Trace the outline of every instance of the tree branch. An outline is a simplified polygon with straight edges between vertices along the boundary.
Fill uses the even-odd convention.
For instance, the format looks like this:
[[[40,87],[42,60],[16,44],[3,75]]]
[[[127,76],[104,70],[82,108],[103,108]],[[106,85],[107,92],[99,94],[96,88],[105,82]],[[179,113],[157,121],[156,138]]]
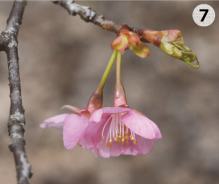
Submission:
[[[75,3],[75,0],[62,0],[58,1],[54,1],[54,3],[60,5],[67,10],[69,14],[74,15],[72,16],[79,15],[84,21],[89,22],[90,22],[102,28],[103,29],[113,32],[118,33],[122,26],[117,24],[110,20],[105,19],[103,15],[99,15],[93,10],[89,7],[80,5],[80,4]]]
[[[9,135],[11,139],[11,143],[9,147],[14,157],[17,175],[17,184],[29,184],[29,179],[32,175],[31,170],[31,166],[27,158],[27,155],[25,149],[25,141],[24,134],[25,130],[24,127],[25,123],[24,110],[22,104],[21,87],[20,80],[19,67],[18,48],[18,44],[17,40],[19,29],[21,24],[24,11],[26,5],[26,1],[22,0],[16,0],[13,5],[8,19],[6,28],[0,35],[0,51],[5,51],[7,55],[8,69],[9,75],[10,97],[10,113],[8,123],[8,129]]]
[[[61,6],[67,10],[70,15],[74,16],[78,15],[80,16],[82,20],[92,23],[100,27],[105,30],[118,34],[121,29],[121,28],[125,27],[131,31],[137,33],[141,40],[141,41],[149,43],[149,41],[142,37],[143,33],[144,32],[140,29],[137,29],[129,26],[125,24],[122,25],[118,24],[111,20],[107,20],[104,16],[99,14],[95,11],[90,8],[91,7],[81,5],[75,2],[75,0],[60,0],[58,1],[53,1],[53,3],[54,3]]]

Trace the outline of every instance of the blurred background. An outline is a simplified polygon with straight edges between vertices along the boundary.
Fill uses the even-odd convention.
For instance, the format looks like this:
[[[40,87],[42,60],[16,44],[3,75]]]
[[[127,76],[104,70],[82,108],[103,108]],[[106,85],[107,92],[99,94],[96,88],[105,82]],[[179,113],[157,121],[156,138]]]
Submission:
[[[219,184],[219,178],[219,82],[219,63],[218,59],[219,39],[218,33],[219,25],[217,14],[219,10],[219,3],[208,2],[216,11],[216,20],[212,26],[204,28],[199,27],[192,21],[192,11],[199,2],[108,2],[81,2],[81,4],[88,5],[106,17],[122,24],[126,23],[134,27],[149,28],[158,30],[176,28],[182,31],[187,45],[191,47],[198,56],[201,66],[200,70],[194,70],[188,67],[181,62],[166,55],[150,44],[151,54],[147,59],[140,59],[128,51],[123,58],[123,78],[130,106],[142,112],[159,125],[163,135],[163,139],[159,141],[149,155],[135,157],[123,156],[116,158],[104,159],[98,158],[91,153],[78,147],[72,151],[64,150],[61,132],[56,129],[40,129],[39,124],[46,118],[62,112],[59,108],[65,104],[82,107],[86,105],[89,96],[96,86],[111,53],[110,45],[115,35],[83,21],[78,17],[69,16],[66,10],[49,2],[29,2],[24,15],[23,24],[19,35],[20,69],[22,84],[23,103],[26,111],[26,131],[27,151],[33,167],[34,176],[31,183],[40,184],[130,184],[136,183],[141,184],[149,183],[154,184]],[[7,122],[9,110],[9,94],[6,57],[4,53],[0,53],[0,179],[1,183],[11,184],[15,183],[15,176],[14,161],[8,149],[9,140],[7,132]],[[0,2],[0,31],[4,29],[6,20],[12,4],[11,2]],[[105,91],[105,105],[111,105],[113,96],[114,76],[112,72]]]

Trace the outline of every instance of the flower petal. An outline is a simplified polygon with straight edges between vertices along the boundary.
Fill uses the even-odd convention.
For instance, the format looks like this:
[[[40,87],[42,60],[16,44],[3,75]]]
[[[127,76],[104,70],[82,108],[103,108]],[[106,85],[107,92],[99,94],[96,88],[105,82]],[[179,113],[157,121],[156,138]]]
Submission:
[[[99,142],[100,142],[102,137],[101,138],[102,129],[104,125],[105,124],[90,122],[89,123],[85,131],[83,136],[80,141],[81,146],[85,148],[90,150],[91,149],[95,148]]]
[[[49,118],[43,121],[42,125],[41,123],[40,126],[42,128],[47,128],[52,127],[61,128],[63,125],[63,123],[65,119],[69,114],[59,114],[61,115],[57,115]]]
[[[161,139],[162,137],[162,135],[159,128],[158,127],[153,121],[151,124],[151,125],[153,128],[155,136],[155,139]]]
[[[103,141],[100,142],[96,148],[92,150],[96,155],[104,158],[115,157],[122,155],[134,155],[132,156],[138,155],[142,155],[147,154],[151,151],[156,140],[145,139],[145,138],[138,136],[136,136],[137,144],[130,143],[126,144],[122,144],[112,143],[112,145],[110,147],[106,145],[107,144]]]
[[[121,155],[122,153],[121,145],[114,143],[113,142],[111,146],[107,146],[106,142],[102,141],[101,141],[98,146],[97,146],[95,151],[94,153],[98,156],[100,156],[104,158],[115,157]]]
[[[131,110],[128,114],[122,117],[122,121],[123,121],[125,125],[135,133],[138,135],[147,139],[157,139],[161,138],[161,134],[159,129],[155,123],[145,116],[138,112],[134,110]]]
[[[84,132],[87,127],[88,123],[88,119],[80,116],[79,115],[71,114],[73,115],[69,115],[65,120],[63,128],[63,139],[64,145],[66,149],[70,149],[74,148],[74,147],[78,142],[81,137],[84,133]]]
[[[121,107],[105,107],[97,110],[91,115],[90,120],[90,121],[99,122],[101,121],[103,117],[102,117],[105,113],[105,115],[110,114],[116,113],[129,112],[130,110],[129,108]]]
[[[150,152],[152,149],[156,140],[145,139],[139,136],[136,136],[138,151],[139,156],[141,154],[146,154],[150,153]]]
[[[95,153],[98,155],[96,156],[100,156],[104,158],[109,158],[111,156],[110,153],[110,148],[106,146],[102,146],[98,149],[97,149]]]
[[[91,115],[90,120],[90,121],[95,122],[100,122],[103,114],[103,112],[102,108],[97,110]]]

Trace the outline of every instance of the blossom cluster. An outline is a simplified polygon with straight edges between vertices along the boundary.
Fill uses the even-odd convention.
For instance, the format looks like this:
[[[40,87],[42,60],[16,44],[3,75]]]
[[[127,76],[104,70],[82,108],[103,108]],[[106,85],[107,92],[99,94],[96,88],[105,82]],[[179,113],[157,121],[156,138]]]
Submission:
[[[144,58],[149,55],[149,48],[141,40],[145,40],[159,47],[168,54],[179,59],[195,68],[199,65],[194,62],[197,58],[188,47],[184,46],[184,43],[181,34],[178,30],[156,31],[151,31],[147,30],[143,31],[139,34],[126,28],[122,28],[118,35],[112,43],[113,52],[111,56],[98,86],[91,96],[86,107],[81,109],[70,105],[65,105],[63,109],[67,109],[69,113],[60,114],[46,119],[41,125],[42,128],[48,128],[52,127],[61,128],[63,131],[63,137],[64,147],[69,150],[74,148],[76,145],[80,145],[81,147],[91,151],[98,156],[106,158],[122,155],[140,155],[149,153],[153,147],[154,143],[162,137],[161,133],[157,125],[151,120],[140,112],[132,108],[128,105],[123,84],[122,85],[121,75],[122,55],[128,48],[139,57]],[[114,63],[116,66],[116,75],[114,97],[114,104],[110,107],[103,107],[103,90],[110,72]]]

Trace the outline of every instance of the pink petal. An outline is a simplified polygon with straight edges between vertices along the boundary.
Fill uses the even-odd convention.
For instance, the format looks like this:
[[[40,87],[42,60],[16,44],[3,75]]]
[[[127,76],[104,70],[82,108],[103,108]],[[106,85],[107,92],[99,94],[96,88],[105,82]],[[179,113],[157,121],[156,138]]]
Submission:
[[[154,143],[157,140],[151,140],[143,138],[139,136],[136,136],[137,144],[130,143],[130,141],[127,145],[126,143],[122,144],[112,143],[112,147],[108,147],[104,141],[101,142],[96,148],[97,149],[92,149],[93,151],[96,155],[104,158],[115,157],[122,155],[134,155],[132,156],[138,155],[142,155],[147,154],[152,150]]]
[[[111,148],[110,151],[110,156],[113,157],[111,156],[115,157],[118,156],[122,154],[122,146],[116,143],[113,143]]]
[[[96,151],[97,156],[99,156],[105,158],[109,158],[111,156],[110,153],[110,149],[108,147],[104,146],[100,148]]]
[[[131,143],[129,141],[129,144],[125,144],[121,145],[121,153],[119,154],[124,155],[143,155],[147,154],[152,150],[154,143],[157,140],[154,140],[146,139],[137,135],[136,138],[137,144]]]
[[[94,149],[101,140],[102,136],[101,134],[102,130],[104,124],[99,123],[89,122],[88,126],[87,127],[81,140],[80,141],[81,146],[87,149]]]
[[[161,134],[160,130],[157,125],[153,122],[151,125],[153,127],[156,139],[161,139],[162,138],[162,134]]]
[[[119,156],[121,153],[120,145],[114,143],[113,142],[112,147],[108,147],[106,143],[106,132],[108,131],[109,127],[110,126],[106,126],[105,129],[104,134],[102,137],[103,126],[106,124],[102,121],[99,123],[90,122],[86,130],[80,143],[82,146],[83,147],[91,151],[97,155],[98,156],[100,156],[104,158],[108,158],[114,156]]]
[[[129,112],[130,110],[129,108],[119,107],[105,107],[97,110],[91,115],[90,120],[90,121],[99,122],[101,121],[101,119],[104,114],[107,115],[116,113]]]
[[[132,143],[127,145],[123,145],[121,149],[121,154],[124,155],[138,155],[139,154],[138,145],[132,144]]]
[[[63,128],[63,139],[64,145],[66,149],[70,149],[74,148],[74,146],[78,143],[79,139],[83,136],[85,130],[88,124],[88,119],[84,117],[82,117],[78,115],[72,114],[73,115],[69,115],[65,120]]]
[[[147,139],[157,139],[161,138],[161,134],[159,129],[155,123],[145,116],[138,112],[134,110],[131,110],[128,114],[122,117],[122,121],[123,121],[125,125],[135,133],[138,135]]]
[[[61,128],[63,125],[63,123],[65,119],[69,114],[59,114],[61,115],[57,115],[49,118],[43,121],[42,125],[41,123],[40,126],[42,128],[47,128],[52,127]]]
[[[101,141],[103,142],[100,142],[96,149],[96,155],[104,158],[115,157],[121,155],[122,152],[121,145],[114,143],[113,142],[111,147],[107,146],[105,141]]]
[[[138,155],[147,154],[151,151],[156,140],[153,140],[145,139],[139,136],[136,136],[137,144],[136,143],[138,150]]]
[[[92,115],[91,114],[90,121],[95,122],[100,122],[101,119],[103,114],[103,110],[101,109],[96,110]]]

